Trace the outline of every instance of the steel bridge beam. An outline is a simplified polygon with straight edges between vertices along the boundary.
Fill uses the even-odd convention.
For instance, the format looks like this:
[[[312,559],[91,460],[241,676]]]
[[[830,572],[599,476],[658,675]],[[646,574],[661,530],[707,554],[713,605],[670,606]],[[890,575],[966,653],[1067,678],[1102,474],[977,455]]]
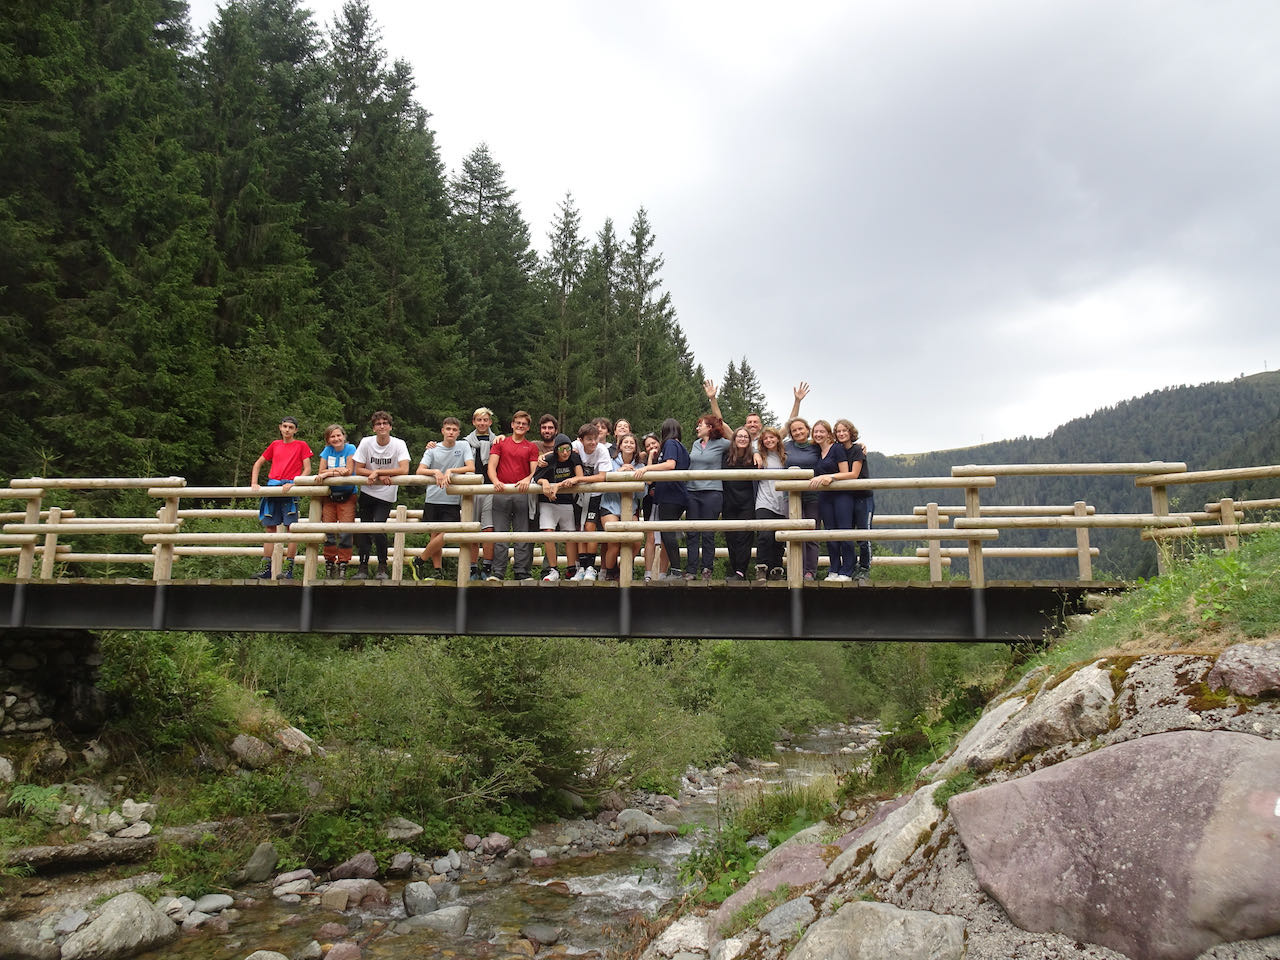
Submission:
[[[1059,626],[1063,615],[1076,611],[1085,592],[1118,588],[1119,584],[1075,581],[994,582],[977,590],[962,584],[887,583],[853,588],[813,586],[796,591],[773,585],[654,585],[626,590],[586,584],[481,584],[463,589],[441,583],[319,583],[312,585],[248,581],[150,581],[86,579],[52,581],[0,582],[0,642],[5,629],[178,630],[226,632],[599,636],[690,638],[934,641],[951,642],[1038,640]]]

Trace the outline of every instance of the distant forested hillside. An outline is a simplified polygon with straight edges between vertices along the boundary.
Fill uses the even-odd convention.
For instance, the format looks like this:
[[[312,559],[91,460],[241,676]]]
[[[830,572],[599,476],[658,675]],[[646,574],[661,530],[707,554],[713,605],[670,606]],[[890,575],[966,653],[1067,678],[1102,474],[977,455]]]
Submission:
[[[1189,470],[1280,463],[1280,373],[1270,372],[1229,381],[1162,389],[1068,422],[1043,438],[1028,437],[908,457],[872,456],[873,476],[947,476],[953,465],[968,464],[1092,462],[1165,460],[1186,462]],[[1044,478],[1001,478],[996,488],[983,492],[983,504],[1070,503],[1083,498],[1100,512],[1143,512],[1150,509],[1149,491],[1137,488],[1128,477],[1048,477]],[[1103,550],[1095,575],[1145,576],[1155,571],[1155,550],[1131,531],[1093,531],[1091,540]],[[1280,496],[1280,481],[1250,481],[1209,487],[1203,484],[1171,488],[1171,506],[1200,510],[1207,499],[1230,495],[1238,499]],[[902,513],[931,499],[943,504],[964,502],[958,491],[878,492],[875,504],[879,513]],[[991,560],[988,574],[993,577],[1073,575],[1075,561],[1046,561],[1032,566],[1026,561]],[[1001,545],[1074,545],[1071,533],[1001,533]]]

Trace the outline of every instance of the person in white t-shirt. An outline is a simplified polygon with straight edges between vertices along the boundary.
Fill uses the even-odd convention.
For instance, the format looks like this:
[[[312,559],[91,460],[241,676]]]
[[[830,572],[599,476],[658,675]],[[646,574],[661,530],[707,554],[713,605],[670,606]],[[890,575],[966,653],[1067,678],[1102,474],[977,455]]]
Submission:
[[[583,483],[599,482],[605,480],[605,475],[614,469],[613,459],[604,440],[608,431],[602,426],[601,419],[597,419],[581,426],[578,432],[578,438],[573,445],[574,451],[578,453],[583,463]],[[579,528],[584,531],[601,530],[600,506],[602,495],[598,494],[582,494],[579,498],[581,513]],[[595,566],[597,542],[578,542],[578,568],[573,578],[579,580],[596,580],[598,576]]]
[[[361,488],[357,506],[358,517],[361,523],[377,523],[386,521],[398,497],[398,486],[383,481],[409,472],[410,454],[404,441],[391,435],[392,419],[388,412],[380,410],[373,413],[370,420],[374,435],[362,438],[353,459],[356,474],[368,478],[370,482]],[[368,579],[370,575],[369,562],[372,547],[376,548],[379,561],[376,580],[388,580],[388,542],[385,533],[355,535],[356,545],[359,556],[359,569],[352,579]]]

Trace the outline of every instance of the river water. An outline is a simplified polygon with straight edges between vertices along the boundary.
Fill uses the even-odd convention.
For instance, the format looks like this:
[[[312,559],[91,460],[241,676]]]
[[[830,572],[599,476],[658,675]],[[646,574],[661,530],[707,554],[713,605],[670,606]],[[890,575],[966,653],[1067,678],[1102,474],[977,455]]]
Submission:
[[[362,942],[363,957],[372,960],[407,960],[411,958],[498,959],[530,956],[520,941],[522,927],[536,922],[560,929],[559,941],[549,954],[617,957],[644,939],[643,922],[682,893],[677,876],[680,860],[692,850],[693,834],[557,861],[553,864],[519,871],[512,880],[497,882],[466,878],[457,884],[457,899],[440,905],[466,904],[472,911],[467,937],[455,939],[423,931],[396,936],[390,927],[405,916],[400,899],[403,882],[387,882],[392,907],[380,911],[331,913],[306,905],[285,905],[269,898],[239,914],[226,935],[199,934],[183,938],[160,950],[141,955],[148,960],[177,957],[192,960],[239,960],[255,950],[270,949],[297,958],[326,921],[354,926],[347,938]],[[783,748],[769,761],[719,781],[704,776],[678,808],[661,815],[664,822],[714,825],[718,806],[745,791],[773,789],[787,782],[802,783],[847,769],[860,755],[839,752],[857,735],[855,729],[842,725],[814,732]]]

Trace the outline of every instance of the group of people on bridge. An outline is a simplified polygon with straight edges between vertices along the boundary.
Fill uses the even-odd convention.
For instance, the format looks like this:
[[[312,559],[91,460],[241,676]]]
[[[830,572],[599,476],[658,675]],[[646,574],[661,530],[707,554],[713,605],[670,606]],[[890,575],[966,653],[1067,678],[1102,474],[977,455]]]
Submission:
[[[713,381],[703,384],[711,408],[695,422],[693,441],[685,447],[680,420],[667,417],[657,431],[638,436],[627,419],[594,418],[569,436],[551,413],[540,416],[535,439],[531,414],[519,409],[510,417],[510,434],[494,433],[494,413],[486,406],[473,411],[472,431],[463,437],[460,419],[450,416],[441,421],[441,440],[426,444],[415,473],[428,478],[422,520],[433,523],[461,522],[461,496],[448,490],[453,476],[476,473],[488,479],[494,492],[474,495],[474,515],[484,531],[564,533],[568,580],[618,580],[620,544],[595,542],[588,535],[617,520],[782,520],[788,517],[788,494],[776,489],[776,479],[698,479],[656,482],[653,474],[673,470],[812,470],[809,488],[802,493],[802,516],[828,529],[870,529],[875,503],[870,490],[828,490],[833,480],[869,477],[865,447],[849,419],[806,421],[798,412],[810,386],[803,382],[793,389],[794,402],[784,427],[765,425],[757,412],[736,429],[723,421]],[[288,486],[311,473],[313,456],[318,458],[317,481],[356,476],[365,478],[363,485],[332,483],[322,507],[322,522],[382,523],[390,517],[400,490],[391,478],[411,473],[411,457],[405,441],[393,435],[393,416],[381,409],[370,416],[371,434],[351,445],[341,424],[330,424],[324,431],[325,446],[316,454],[298,435],[298,421],[289,415],[279,423],[280,438],[268,445],[251,469],[251,485],[259,489],[261,470],[269,464],[267,486]],[[712,580],[716,556],[715,531],[688,530],[682,564],[679,532],[664,529],[660,536],[650,531],[642,548],[644,580]],[[726,531],[726,581],[784,580],[783,546],[769,529]],[[388,579],[388,536],[376,533],[327,533],[324,555],[327,578],[346,579],[354,551],[359,563],[351,579]],[[505,580],[510,553],[516,581],[533,579],[534,544],[497,542],[470,549],[472,580]],[[872,555],[868,541],[830,540],[828,581],[867,580]],[[576,492],[576,486],[601,481],[614,471],[626,471],[646,485],[644,495],[631,498],[631,516],[624,519],[621,494]],[[268,532],[289,528],[299,517],[296,497],[262,497],[258,518]],[[415,578],[425,581],[443,575],[443,533],[436,533],[412,564]],[[546,541],[541,579],[561,580],[556,544]],[[803,544],[803,579],[817,578],[818,543]],[[296,544],[290,544],[279,578],[292,579]],[[255,578],[272,577],[269,543],[265,565]]]

